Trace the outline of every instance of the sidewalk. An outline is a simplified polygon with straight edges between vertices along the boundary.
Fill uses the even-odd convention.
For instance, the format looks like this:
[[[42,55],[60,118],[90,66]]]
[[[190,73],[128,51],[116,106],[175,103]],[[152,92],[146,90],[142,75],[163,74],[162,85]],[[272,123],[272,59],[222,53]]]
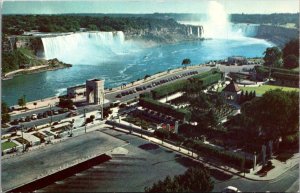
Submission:
[[[176,146],[161,140],[154,137],[151,137],[144,135],[139,134],[141,133],[131,132],[131,134],[141,137],[149,141],[177,152],[191,158],[196,161],[198,161],[204,165],[208,167],[210,167],[224,171],[250,180],[261,181],[268,181],[276,179],[278,177],[286,172],[291,168],[298,164],[300,159],[300,153],[297,153],[291,158],[284,163],[279,161],[280,160],[273,159],[271,160],[273,164],[275,167],[267,173],[267,175],[262,177],[254,174],[261,169],[261,166],[257,165],[255,170],[250,172],[251,173],[244,173],[234,168],[229,167],[225,165],[220,165],[219,163],[215,163],[209,162],[201,157],[199,156],[195,153],[182,147]],[[115,127],[115,129],[124,132],[128,133],[129,131],[127,130]]]
[[[35,110],[43,109],[46,108],[50,108],[50,105],[55,106],[58,102],[59,104],[59,98],[55,96],[53,97],[47,98],[34,101],[28,102],[26,104],[26,111],[24,110],[20,110],[16,111],[16,110],[8,114],[13,115],[14,115],[23,113],[28,112]],[[19,108],[21,107],[19,105],[15,105],[12,107]],[[36,105],[33,104],[36,103]]]

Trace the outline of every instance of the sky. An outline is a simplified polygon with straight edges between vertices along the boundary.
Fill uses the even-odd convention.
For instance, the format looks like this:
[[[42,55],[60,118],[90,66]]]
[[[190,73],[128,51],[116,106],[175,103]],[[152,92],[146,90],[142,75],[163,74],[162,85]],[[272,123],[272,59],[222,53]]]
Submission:
[[[4,0],[1,9],[2,14],[50,14],[73,13],[148,13],[153,13],[157,12],[162,13],[204,13],[206,12],[209,0],[88,0],[84,1],[64,0],[65,1],[53,0],[48,1],[40,0],[30,0],[32,1],[24,0]],[[299,12],[299,0],[214,0],[222,3],[227,13],[260,13],[264,14],[275,13],[295,13]]]

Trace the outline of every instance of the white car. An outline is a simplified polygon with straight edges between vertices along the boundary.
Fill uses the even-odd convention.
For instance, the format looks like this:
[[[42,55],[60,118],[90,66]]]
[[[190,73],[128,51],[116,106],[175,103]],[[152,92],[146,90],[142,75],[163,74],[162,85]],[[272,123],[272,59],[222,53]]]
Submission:
[[[231,186],[229,186],[225,188],[222,190],[222,193],[234,193],[241,192],[238,188]]]
[[[37,115],[36,114],[32,114],[31,119],[33,120],[37,119]]]

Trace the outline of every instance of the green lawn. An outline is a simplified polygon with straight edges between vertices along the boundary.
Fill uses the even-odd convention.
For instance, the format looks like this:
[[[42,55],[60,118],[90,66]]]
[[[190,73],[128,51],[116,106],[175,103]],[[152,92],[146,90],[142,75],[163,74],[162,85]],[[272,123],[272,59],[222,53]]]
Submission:
[[[267,85],[261,85],[263,86],[255,87],[240,87],[244,92],[249,91],[247,92],[255,91],[258,96],[262,95],[267,91],[275,89],[282,89],[284,91],[295,91],[299,92],[300,90],[299,88],[285,87],[281,86]],[[220,88],[219,87],[219,91],[222,91],[224,87]]]
[[[7,141],[3,143],[2,142],[1,147],[2,151],[8,149],[12,148],[17,146],[18,145],[13,142],[9,142]]]

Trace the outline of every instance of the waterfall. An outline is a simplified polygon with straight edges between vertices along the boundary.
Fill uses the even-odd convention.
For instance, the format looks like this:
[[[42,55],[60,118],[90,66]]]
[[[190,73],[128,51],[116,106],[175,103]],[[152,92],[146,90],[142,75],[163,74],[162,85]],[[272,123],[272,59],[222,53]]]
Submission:
[[[194,34],[193,33],[192,27],[190,27],[190,35]]]
[[[116,32],[87,32],[77,33],[52,37],[43,37],[42,40],[44,48],[45,58],[50,59],[57,58],[65,62],[76,63],[85,58],[81,57],[87,53],[94,58],[100,58],[102,60],[111,56],[123,54],[126,52],[125,39],[124,33],[121,31]]]
[[[235,33],[237,33],[243,36],[251,37],[255,37],[257,34],[258,29],[259,25],[257,24],[249,24],[243,23],[240,23],[236,24],[232,24],[232,31]]]
[[[200,38],[200,27],[197,27],[197,37]]]

